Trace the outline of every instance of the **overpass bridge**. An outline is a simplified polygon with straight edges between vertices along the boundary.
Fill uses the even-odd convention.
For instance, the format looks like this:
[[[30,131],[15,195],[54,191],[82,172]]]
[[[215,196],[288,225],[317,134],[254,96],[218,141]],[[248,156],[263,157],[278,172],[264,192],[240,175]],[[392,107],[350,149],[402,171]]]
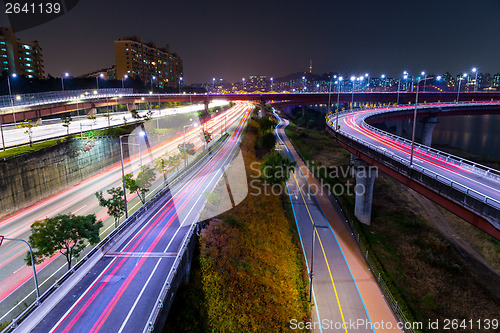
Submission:
[[[376,128],[371,123],[388,119],[401,119],[414,111],[414,107],[395,107],[373,108],[356,111],[349,110],[337,113],[330,113],[327,117],[327,126],[329,131],[343,147],[352,153],[351,164],[355,167],[356,183],[362,185],[365,193],[356,193],[355,214],[362,223],[370,224],[372,191],[376,175],[368,166],[377,166],[382,171],[432,200],[495,238],[500,240],[500,171],[439,151],[423,144],[416,143],[412,161],[411,152],[411,141]],[[435,103],[419,106],[418,115],[424,119],[432,119],[439,116],[462,114],[500,113],[500,102],[469,103]],[[433,122],[424,125],[424,142],[432,136]]]
[[[102,89],[100,90],[92,90],[22,95],[18,95],[9,100],[8,95],[0,99],[0,124],[13,123],[17,121],[36,119],[54,115],[83,110],[87,113],[101,107],[108,107],[121,104],[126,104],[129,110],[134,110],[139,103],[155,103],[176,101],[181,102],[204,102],[206,109],[211,101],[222,99],[232,101],[244,100],[263,104],[270,103],[277,107],[299,105],[335,103],[349,104],[353,103],[358,105],[373,104],[387,105],[402,104],[406,105],[415,103],[415,93],[409,92],[354,92],[328,93],[324,92],[314,93],[263,93],[229,94],[136,94],[130,89]],[[441,102],[457,102],[457,92],[419,92],[419,99],[422,103]],[[489,101],[500,100],[500,92],[492,91],[490,92],[474,92],[460,93],[459,101]]]

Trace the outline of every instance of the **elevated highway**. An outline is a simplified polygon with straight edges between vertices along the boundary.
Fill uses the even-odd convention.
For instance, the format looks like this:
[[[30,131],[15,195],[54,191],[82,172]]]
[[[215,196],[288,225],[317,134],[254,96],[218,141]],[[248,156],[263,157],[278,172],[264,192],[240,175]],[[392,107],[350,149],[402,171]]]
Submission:
[[[260,93],[233,94],[134,94],[128,89],[122,90],[117,89],[113,91],[86,91],[82,94],[74,94],[70,96],[62,96],[55,95],[51,98],[44,98],[39,101],[34,98],[22,98],[11,106],[0,107],[0,118],[2,125],[26,119],[35,119],[65,113],[83,110],[87,113],[93,109],[101,107],[108,107],[120,104],[126,104],[131,111],[138,103],[154,103],[175,101],[186,102],[203,102],[208,108],[208,103],[215,100],[222,100],[235,101],[242,100],[260,103],[271,103],[278,107],[296,105],[325,104],[330,100],[334,104],[338,99],[340,103],[375,104],[385,105],[398,103],[403,104],[413,104],[415,100],[415,93],[409,92],[357,92],[353,94],[349,92],[333,93]],[[457,100],[457,92],[419,92],[419,99],[422,103],[441,102],[453,102]],[[500,92],[494,91],[490,92],[473,92],[461,93],[459,99],[465,101],[489,101],[500,100]]]
[[[328,115],[327,120],[328,129],[341,145],[354,155],[353,164],[357,172],[370,165],[376,166],[381,170],[454,213],[497,239],[500,239],[500,171],[489,168],[417,143],[413,152],[413,158],[411,162],[411,141],[378,129],[369,124],[370,122],[407,116],[415,107],[387,107],[352,111],[345,111]],[[496,102],[484,103],[437,103],[419,106],[418,113],[423,117],[450,114],[462,114],[499,112],[500,103]],[[366,173],[355,180],[367,187],[365,193],[356,197],[356,215],[361,221],[369,224],[371,211],[371,194],[374,179],[367,179],[372,176]]]

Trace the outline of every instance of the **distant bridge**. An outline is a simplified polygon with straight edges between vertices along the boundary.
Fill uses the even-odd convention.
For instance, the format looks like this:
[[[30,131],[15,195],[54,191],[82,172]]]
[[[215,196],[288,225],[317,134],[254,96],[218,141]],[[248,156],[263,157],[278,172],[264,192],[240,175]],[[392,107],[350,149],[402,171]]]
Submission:
[[[26,119],[35,119],[65,113],[83,110],[87,113],[92,109],[122,104],[127,104],[130,111],[141,103],[152,103],[178,101],[183,102],[204,102],[207,108],[210,101],[222,99],[232,101],[242,100],[260,103],[271,103],[276,107],[284,106],[317,104],[336,103],[338,98],[340,103],[373,104],[387,105],[397,103],[406,105],[415,103],[415,93],[407,92],[357,92],[353,94],[349,92],[337,93],[259,93],[235,94],[134,94],[131,89],[101,89],[103,90],[44,93],[43,98],[35,94],[14,96],[11,106],[7,95],[0,99],[0,114],[1,123],[5,124]],[[419,92],[419,103],[444,102],[454,102],[457,98],[457,92]],[[489,101],[500,100],[500,92],[472,92],[460,93],[460,101]]]

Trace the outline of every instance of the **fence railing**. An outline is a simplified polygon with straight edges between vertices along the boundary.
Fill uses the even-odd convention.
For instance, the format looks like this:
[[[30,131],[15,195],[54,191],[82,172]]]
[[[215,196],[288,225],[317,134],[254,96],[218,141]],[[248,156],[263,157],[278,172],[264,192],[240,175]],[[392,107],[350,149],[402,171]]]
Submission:
[[[426,175],[431,177],[448,186],[461,192],[465,195],[475,199],[479,199],[484,203],[493,207],[496,209],[500,209],[500,201],[479,192],[456,181],[450,179],[420,165],[413,164],[411,167],[412,170],[417,170]],[[366,147],[370,150],[380,153],[404,165],[408,168],[410,168],[410,161],[407,159],[396,155],[396,154],[378,146],[365,141],[357,137],[355,137],[341,130],[336,131],[330,122],[334,122],[335,114],[328,117],[327,125],[330,129],[339,134]],[[468,162],[474,164],[474,162]]]
[[[427,153],[440,158],[444,158],[447,162],[451,162],[456,164],[480,175],[496,180],[500,180],[500,171],[466,159],[439,150],[416,142],[414,144],[418,149],[426,152]],[[375,112],[363,116],[361,125],[365,128],[390,138],[396,141],[410,145],[412,141],[377,128],[367,123],[368,119],[382,114],[390,112],[410,110],[414,110],[414,108],[405,107],[403,108],[395,108],[388,110]],[[470,106],[471,104],[475,106],[479,105],[484,106],[500,106],[500,103],[496,102],[495,103],[489,102],[477,102],[479,103],[455,104],[446,104],[453,106]],[[424,108],[435,108],[435,106],[425,106]]]
[[[121,95],[128,95],[133,93],[133,89],[129,88],[121,89],[123,88],[113,88],[111,89],[97,89],[75,90],[56,91],[27,94],[16,94],[0,96],[0,113],[8,113],[12,107],[27,106],[37,104],[44,104],[62,101],[66,101],[78,99],[98,98],[101,97]]]

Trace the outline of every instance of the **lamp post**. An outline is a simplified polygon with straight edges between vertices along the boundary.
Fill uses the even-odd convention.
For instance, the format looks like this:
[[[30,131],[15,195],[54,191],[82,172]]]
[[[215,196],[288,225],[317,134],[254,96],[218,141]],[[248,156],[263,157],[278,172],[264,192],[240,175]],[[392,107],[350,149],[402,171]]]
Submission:
[[[101,75],[96,76],[96,85],[98,91],[99,89],[99,78],[103,79],[104,78],[104,74],[102,73],[99,74]]]
[[[142,167],[142,155],[140,142],[139,144],[131,143],[130,142],[124,143],[122,142],[122,138],[126,136],[129,136],[129,134],[125,134],[127,135],[122,135],[119,137],[120,149],[121,159],[122,179],[122,183],[124,195],[124,199],[125,207],[126,218],[128,218],[127,198],[126,195],[125,178],[124,167],[123,148],[123,144],[131,145],[135,145],[139,146],[139,153],[140,163]],[[139,136],[143,137],[146,133],[143,131],[139,131]],[[130,152],[129,155],[130,157]]]
[[[417,113],[418,98],[419,90],[419,85],[421,81],[425,81],[431,79],[433,79],[433,77],[428,77],[424,78],[420,78],[417,83],[417,89],[416,96],[414,113],[413,122],[412,137],[411,148],[410,161],[410,165],[408,166],[412,167],[413,161],[414,144],[415,136],[416,123]]]
[[[342,75],[341,77],[340,75],[338,79],[339,84],[337,98],[336,122],[336,125],[335,130],[337,131],[339,127],[338,122],[338,120],[340,108],[339,102],[341,89],[341,83],[343,79]]]
[[[14,105],[12,95],[11,86],[10,77],[16,78],[17,76],[17,74],[16,73],[12,73],[7,76],[8,85],[9,93],[9,97],[10,99],[12,112],[14,123],[16,126],[16,121],[14,109]]]
[[[336,75],[333,75],[331,79],[329,84],[328,99],[328,109],[327,113],[329,114],[331,110],[331,89],[333,78],[336,78]]]
[[[423,92],[425,92],[426,85],[426,81],[425,79],[427,78],[427,74],[423,71],[422,70],[421,75],[424,76],[424,83]]]
[[[369,90],[369,74],[367,73],[365,73],[364,77],[365,77],[367,81],[367,85],[366,86],[368,92]]]
[[[459,101],[459,99],[460,91],[461,81],[465,79],[468,75],[469,74],[465,73],[462,75],[463,76],[459,78],[459,82],[457,95],[457,99],[456,103],[460,102]]]
[[[33,274],[35,286],[37,300],[36,301],[37,304],[41,303],[40,302],[40,297],[39,288],[38,284],[34,258],[32,249],[30,245],[26,240],[15,238],[3,238],[2,236],[3,240],[16,241],[23,242],[29,247],[31,262],[33,270]]]
[[[478,75],[478,71],[476,67],[474,67],[473,69],[472,67],[472,72],[475,73],[475,77],[474,92],[477,92],[478,84],[477,79]]]
[[[313,301],[312,300],[312,291],[313,275],[313,271],[314,255],[315,241],[315,237],[317,230],[317,228],[329,228],[326,226],[318,226],[313,222],[312,248],[311,255],[311,261],[310,280],[310,295],[309,302]]]
[[[397,105],[399,105],[400,95],[400,89],[401,83],[401,79],[399,79],[398,85],[397,100]],[[405,81],[406,82],[407,77],[406,73],[403,77],[403,78]]]
[[[185,138],[186,128],[193,126],[193,128],[196,128],[197,126],[197,124],[188,124],[183,126],[183,148],[186,159],[185,157],[185,167],[187,167],[188,161],[188,155],[186,151],[186,145]],[[191,118],[190,120],[192,120]]]
[[[124,89],[124,81],[127,80],[128,76],[128,75],[125,74],[122,79],[121,81],[122,85],[122,89]]]
[[[383,89],[384,93],[386,89],[385,90],[386,86],[385,88],[385,83],[386,79],[385,81],[386,75],[384,74],[382,74],[381,77],[382,82],[381,85]]]
[[[69,73],[65,73],[63,74],[65,75],[61,76],[61,80],[62,90],[63,91],[65,90],[64,85],[64,78],[65,78],[69,77]]]
[[[179,77],[179,95],[181,92],[181,85],[183,81],[183,77]]]
[[[274,81],[273,77],[270,78],[271,84],[271,92],[273,89],[273,81]]]
[[[244,91],[245,89],[245,78],[242,78],[242,87]]]
[[[353,105],[354,91],[354,82],[356,79],[356,77],[355,76],[351,76],[350,80],[352,84],[352,92],[351,105],[351,109],[353,109]]]
[[[153,82],[156,78],[157,77],[153,76],[151,78],[151,93],[153,93]]]
[[[215,91],[215,78],[212,78],[213,86],[212,87],[212,91]]]

